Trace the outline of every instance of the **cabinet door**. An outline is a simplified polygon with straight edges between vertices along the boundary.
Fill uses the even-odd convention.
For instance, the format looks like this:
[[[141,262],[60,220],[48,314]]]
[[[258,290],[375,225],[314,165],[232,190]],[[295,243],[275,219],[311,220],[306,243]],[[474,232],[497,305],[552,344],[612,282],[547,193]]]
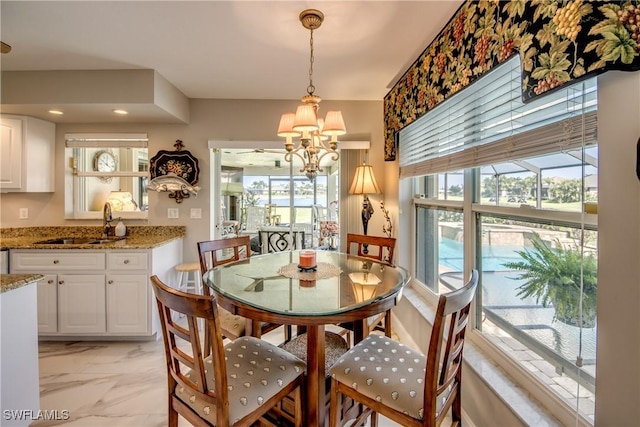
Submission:
[[[58,309],[59,333],[104,333],[106,329],[105,302],[105,275],[98,275],[60,274],[58,278]]]
[[[46,274],[43,279],[38,282],[37,293],[38,330],[38,333],[57,333],[57,275]]]
[[[0,118],[0,189],[20,189],[22,185],[21,178],[22,174],[21,170],[22,164],[22,143],[23,139],[22,120],[10,118]]]
[[[147,333],[149,324],[149,291],[148,276],[144,274],[112,274],[107,276],[107,284],[106,288],[107,302],[107,332],[112,333]]]

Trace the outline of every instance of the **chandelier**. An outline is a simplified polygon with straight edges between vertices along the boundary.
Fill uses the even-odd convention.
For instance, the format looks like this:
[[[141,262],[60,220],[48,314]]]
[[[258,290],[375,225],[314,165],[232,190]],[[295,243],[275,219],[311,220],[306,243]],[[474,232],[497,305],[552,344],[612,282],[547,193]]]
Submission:
[[[299,19],[303,26],[310,31],[310,53],[309,84],[307,88],[307,94],[301,98],[302,104],[298,106],[295,113],[286,113],[281,116],[277,135],[285,138],[285,161],[292,162],[295,155],[303,161],[303,168],[299,170],[304,173],[312,182],[319,172],[324,172],[320,165],[322,159],[329,154],[334,162],[340,158],[337,151],[338,141],[337,136],[346,134],[346,129],[341,111],[328,111],[325,119],[318,118],[318,111],[321,98],[314,94],[313,75],[314,53],[313,34],[314,30],[320,27],[324,19],[324,15],[320,10],[308,9],[300,12]],[[293,137],[300,138],[298,145],[294,147]]]

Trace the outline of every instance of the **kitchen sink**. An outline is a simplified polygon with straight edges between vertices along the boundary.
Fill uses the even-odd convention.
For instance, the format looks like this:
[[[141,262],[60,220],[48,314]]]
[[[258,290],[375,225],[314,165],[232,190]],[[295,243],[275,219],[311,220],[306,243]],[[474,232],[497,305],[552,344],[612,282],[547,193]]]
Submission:
[[[97,244],[103,244],[110,243],[126,239],[123,237],[112,237],[100,238],[94,237],[90,238],[84,237],[61,237],[63,238],[58,238],[40,241],[35,242],[35,244],[67,245],[74,245]]]

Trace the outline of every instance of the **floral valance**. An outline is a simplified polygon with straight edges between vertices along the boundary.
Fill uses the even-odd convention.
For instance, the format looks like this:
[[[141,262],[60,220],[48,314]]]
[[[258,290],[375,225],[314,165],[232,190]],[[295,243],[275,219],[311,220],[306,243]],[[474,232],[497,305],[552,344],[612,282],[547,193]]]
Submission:
[[[640,71],[640,0],[612,1],[594,1],[514,0],[503,2],[492,0],[475,1],[469,0],[463,4],[433,42],[425,50],[386,96],[384,101],[385,119],[385,160],[395,160],[397,147],[395,140],[397,132],[440,103],[469,85],[490,70],[516,53],[521,57],[523,100],[525,102],[570,82],[610,70]]]

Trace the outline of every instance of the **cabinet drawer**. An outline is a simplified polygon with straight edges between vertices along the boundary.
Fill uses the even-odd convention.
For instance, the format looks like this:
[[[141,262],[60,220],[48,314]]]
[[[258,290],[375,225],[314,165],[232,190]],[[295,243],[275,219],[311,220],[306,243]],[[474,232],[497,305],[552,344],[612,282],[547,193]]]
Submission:
[[[32,253],[26,252],[12,253],[11,262],[11,270],[15,271],[19,270],[32,272],[36,273],[40,271],[48,272],[51,271],[75,271],[98,270],[105,270],[105,252],[72,251],[74,252],[58,251],[56,252],[40,253],[36,252]]]
[[[107,264],[109,270],[148,270],[148,256],[147,252],[121,252],[111,252],[107,254]]]

